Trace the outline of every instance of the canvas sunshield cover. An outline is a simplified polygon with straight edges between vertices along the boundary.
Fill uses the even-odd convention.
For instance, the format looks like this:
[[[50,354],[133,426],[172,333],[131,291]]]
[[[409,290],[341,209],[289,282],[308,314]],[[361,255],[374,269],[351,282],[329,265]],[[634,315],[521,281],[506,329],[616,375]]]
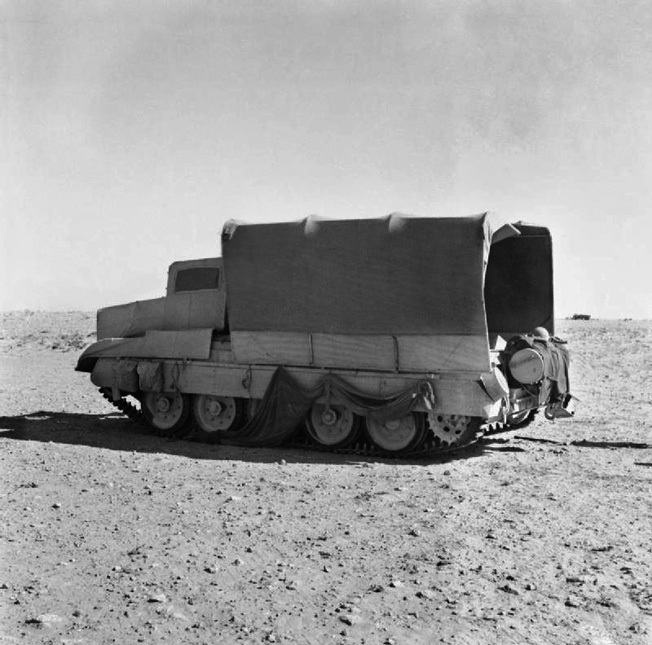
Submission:
[[[379,219],[353,220],[322,220],[311,218],[298,222],[267,224],[226,224],[222,243],[227,289],[228,314],[231,331],[258,331],[357,334],[431,335],[450,334],[487,335],[484,301],[484,270],[491,240],[491,229],[486,215],[463,218],[421,218],[393,215]]]

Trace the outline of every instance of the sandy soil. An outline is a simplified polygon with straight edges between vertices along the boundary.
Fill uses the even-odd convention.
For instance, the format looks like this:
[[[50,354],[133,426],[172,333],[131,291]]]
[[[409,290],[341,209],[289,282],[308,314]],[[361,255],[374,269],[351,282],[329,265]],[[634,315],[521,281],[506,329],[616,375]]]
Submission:
[[[72,371],[81,346],[93,339],[94,315],[75,312],[58,314],[22,312],[3,315],[0,343],[1,625],[0,643],[50,644],[171,643],[431,644],[652,644],[652,505],[650,499],[652,471],[652,321],[560,321],[557,334],[568,339],[573,356],[572,385],[582,404],[575,419],[550,423],[541,418],[527,429],[494,436],[447,460],[413,463],[294,451],[245,449],[166,440],[146,434],[102,400],[85,375]]]

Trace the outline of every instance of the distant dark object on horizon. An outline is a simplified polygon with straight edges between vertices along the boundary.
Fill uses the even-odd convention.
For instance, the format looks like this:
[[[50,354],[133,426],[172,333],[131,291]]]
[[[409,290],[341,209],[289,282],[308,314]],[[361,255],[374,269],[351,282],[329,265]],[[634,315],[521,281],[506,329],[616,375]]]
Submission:
[[[572,319],[573,320],[590,320],[591,316],[588,314],[573,314]]]

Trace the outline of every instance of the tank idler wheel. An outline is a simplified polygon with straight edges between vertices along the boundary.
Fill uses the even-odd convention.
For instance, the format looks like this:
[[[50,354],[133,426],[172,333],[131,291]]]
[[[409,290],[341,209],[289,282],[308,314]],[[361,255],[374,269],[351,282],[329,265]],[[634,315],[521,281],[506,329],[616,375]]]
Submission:
[[[197,426],[204,439],[217,441],[219,433],[236,430],[241,426],[244,419],[244,405],[242,400],[238,398],[203,394],[192,396],[192,403],[193,416]]]
[[[180,393],[143,392],[140,398],[142,413],[148,425],[160,436],[173,436],[180,435],[187,425],[190,417],[190,404],[188,395]]]
[[[426,429],[423,413],[413,412],[397,419],[379,420],[372,417],[367,417],[365,423],[366,436],[386,455],[400,455],[417,449],[424,440],[426,435]]]
[[[306,425],[309,436],[320,446],[333,449],[345,447],[353,443],[359,434],[360,424],[360,418],[344,405],[334,404],[314,403],[306,419]]]

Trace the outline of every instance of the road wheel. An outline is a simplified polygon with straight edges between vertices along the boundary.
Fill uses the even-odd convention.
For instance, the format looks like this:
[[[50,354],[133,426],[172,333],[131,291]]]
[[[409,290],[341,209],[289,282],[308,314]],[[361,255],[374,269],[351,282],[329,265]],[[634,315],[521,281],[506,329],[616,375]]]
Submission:
[[[306,425],[309,436],[318,444],[323,447],[335,449],[344,447],[351,444],[358,436],[360,425],[360,418],[344,405],[332,404],[314,403],[306,420]]]
[[[190,416],[190,405],[188,395],[180,393],[143,392],[140,398],[142,413],[149,427],[161,436],[174,436],[182,434],[188,424]]]
[[[237,430],[242,424],[244,420],[244,405],[242,400],[238,398],[203,394],[192,396],[192,413],[198,429],[205,440],[216,441],[220,433]]]
[[[418,448],[425,438],[426,434],[425,422],[422,413],[411,413],[399,418],[381,421],[368,416],[365,425],[365,429],[367,436],[377,447],[383,453],[389,455],[401,455]]]

